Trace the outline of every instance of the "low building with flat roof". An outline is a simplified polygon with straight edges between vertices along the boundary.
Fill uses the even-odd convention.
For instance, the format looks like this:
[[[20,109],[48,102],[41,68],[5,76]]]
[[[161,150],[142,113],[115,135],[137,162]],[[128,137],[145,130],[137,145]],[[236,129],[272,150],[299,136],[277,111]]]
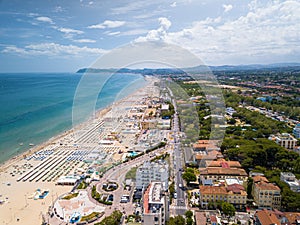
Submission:
[[[62,176],[57,180],[57,184],[60,185],[74,185],[80,180],[80,176],[74,175],[68,175],[66,176]]]

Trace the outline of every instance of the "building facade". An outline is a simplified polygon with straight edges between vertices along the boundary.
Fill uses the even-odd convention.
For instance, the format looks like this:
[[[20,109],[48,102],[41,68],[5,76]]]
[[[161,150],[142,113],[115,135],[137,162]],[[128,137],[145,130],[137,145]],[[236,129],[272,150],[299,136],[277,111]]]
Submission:
[[[280,209],[281,203],[281,195],[280,188],[274,184],[269,182],[266,177],[261,177],[258,179],[254,177],[253,179],[252,194],[254,198],[254,200],[256,204],[259,208],[269,208]]]
[[[169,171],[168,164],[163,161],[152,162],[146,161],[143,165],[138,168],[136,174],[136,189],[139,190],[145,189],[151,182],[158,181],[162,182],[164,185],[165,190],[168,190],[168,185]]]
[[[297,144],[297,139],[295,138],[291,135],[287,133],[283,133],[278,135],[273,135],[269,137],[269,139],[274,141],[279,145],[287,149],[294,149]]]
[[[226,187],[224,186],[202,186],[202,185],[199,187],[200,191],[200,199],[201,207],[204,208],[208,208],[211,203],[215,206],[216,206],[218,202],[226,202],[230,203],[236,207],[234,208],[242,209],[246,206],[247,200],[247,194],[242,185],[230,185]]]
[[[297,124],[293,130],[293,133],[294,137],[299,139],[300,137],[300,124]]]
[[[151,182],[147,188],[143,196],[143,205],[142,224],[145,225],[165,225],[167,220],[169,219],[169,202],[168,197],[165,193],[165,188],[163,183],[161,182]]]

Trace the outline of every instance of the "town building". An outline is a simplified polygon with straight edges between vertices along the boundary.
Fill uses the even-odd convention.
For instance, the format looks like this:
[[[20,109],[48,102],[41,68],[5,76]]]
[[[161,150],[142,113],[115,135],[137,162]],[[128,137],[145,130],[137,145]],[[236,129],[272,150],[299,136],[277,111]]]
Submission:
[[[278,219],[273,211],[265,210],[266,209],[258,211],[257,211],[254,216],[254,224],[257,225],[272,225],[270,224],[276,225],[274,224],[280,225],[281,223],[279,219]]]
[[[208,151],[203,151],[195,152],[194,155],[195,162],[199,167],[204,168],[206,167],[207,163],[214,161],[214,160],[223,159],[223,156],[221,152],[216,150],[214,150],[207,152]]]
[[[294,137],[300,139],[300,123],[298,124],[297,124],[293,130],[293,133]]]
[[[293,173],[289,172],[281,172],[280,175],[280,180],[288,184],[291,190],[295,192],[300,192],[300,181],[296,179],[296,177]]]
[[[234,185],[222,186],[206,186],[200,185],[199,190],[200,188],[200,201],[201,207],[206,208],[208,208],[210,204],[212,204],[216,207],[217,202],[221,202],[222,201],[227,202],[233,204],[236,208],[241,209],[242,209],[246,206],[247,200],[247,194],[243,186],[238,184],[232,184]]]
[[[260,176],[254,176],[253,179],[252,194],[254,198],[255,204],[260,208],[272,208],[279,209],[281,205],[281,197],[280,188],[274,184],[269,182],[267,178]]]
[[[247,181],[248,176],[245,170],[241,168],[215,167],[206,167],[208,168],[200,169],[200,180],[202,183],[202,184],[206,182],[207,180],[211,180],[212,183],[217,182],[220,180],[224,180],[227,178],[234,178],[242,181],[245,182]]]
[[[160,161],[153,162],[145,161],[143,165],[138,168],[136,172],[136,189],[139,190],[145,189],[151,182],[158,181],[162,182],[164,184],[164,188],[168,189],[168,177],[169,179],[168,165],[165,161],[159,160]]]
[[[206,163],[206,167],[214,167],[231,168],[240,168],[242,167],[240,163],[237,161],[227,161],[224,159],[219,159],[215,161],[209,161],[211,162],[207,161]]]
[[[163,183],[161,182],[151,182],[147,188],[143,196],[143,205],[142,224],[145,225],[165,225],[167,220],[169,219],[169,202],[168,197],[165,193],[165,188]]]
[[[194,151],[206,151],[219,150],[220,148],[218,146],[218,141],[216,140],[198,140],[197,142],[193,144],[193,147]]]
[[[275,135],[271,135],[269,138],[269,140],[273,140],[274,141],[279,145],[287,149],[294,149],[297,143],[297,139],[295,138],[290,134],[286,133],[282,133],[282,134]]]
[[[282,212],[276,209],[272,210],[262,209],[264,210],[257,211],[254,216],[254,224],[257,225],[269,225],[273,224],[284,225],[300,225],[300,213],[298,212]]]

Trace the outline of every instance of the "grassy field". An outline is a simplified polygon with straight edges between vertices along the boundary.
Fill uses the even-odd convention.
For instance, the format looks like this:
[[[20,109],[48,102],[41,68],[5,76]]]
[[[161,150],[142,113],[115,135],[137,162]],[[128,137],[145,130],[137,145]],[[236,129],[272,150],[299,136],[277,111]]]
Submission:
[[[136,178],[136,172],[138,167],[134,167],[132,168],[126,173],[125,178],[126,179],[131,179],[135,180]]]

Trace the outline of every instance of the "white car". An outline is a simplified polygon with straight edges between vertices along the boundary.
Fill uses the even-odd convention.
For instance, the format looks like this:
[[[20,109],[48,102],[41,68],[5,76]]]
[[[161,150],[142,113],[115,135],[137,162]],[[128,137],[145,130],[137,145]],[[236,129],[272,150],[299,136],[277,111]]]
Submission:
[[[179,187],[180,188],[182,188],[182,184],[180,182]]]
[[[174,197],[176,200],[177,196],[177,193],[174,193]]]

